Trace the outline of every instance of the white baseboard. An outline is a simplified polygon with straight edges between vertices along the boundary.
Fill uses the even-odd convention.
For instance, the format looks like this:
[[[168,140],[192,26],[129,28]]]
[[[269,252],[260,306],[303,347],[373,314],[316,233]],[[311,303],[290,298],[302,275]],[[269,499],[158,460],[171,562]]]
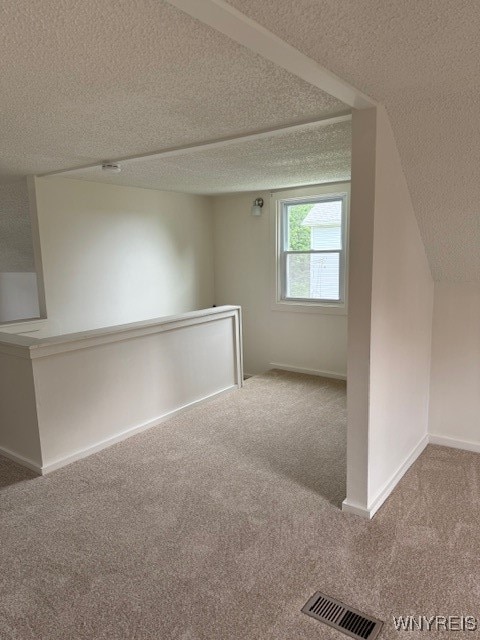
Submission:
[[[342,511],[362,517],[366,519],[370,519],[370,515],[368,509],[357,503],[352,502],[346,499],[342,503]]]
[[[350,502],[347,497],[342,504],[342,510],[348,513],[352,513],[358,515],[367,519],[371,519],[387,499],[402,478],[411,466],[425,449],[429,442],[429,438],[426,434],[417,444],[406,458],[383,486],[368,506]]]
[[[384,485],[375,498],[369,505],[368,510],[370,514],[369,517],[372,518],[392,492],[395,487],[411,466],[425,449],[429,442],[429,438],[426,433],[413,449],[401,465],[397,469],[388,481]]]
[[[209,401],[214,398],[229,392],[233,390],[238,389],[238,385],[233,385],[205,397],[182,406],[176,409],[156,417],[144,423],[134,426],[119,433],[83,449],[43,465],[42,466],[20,455],[0,447],[0,454],[36,472],[41,475],[45,475],[72,463],[111,446],[132,436],[159,424],[177,415]]]
[[[480,442],[475,442],[462,440],[440,435],[434,434],[429,434],[429,443],[444,446],[473,452],[480,453]]]
[[[0,455],[15,462],[20,465],[29,469],[35,472],[40,475],[42,474],[42,469],[41,465],[32,460],[14,452],[0,446]]]
[[[156,417],[153,419],[141,424],[130,428],[114,436],[110,437],[82,450],[77,451],[72,454],[59,459],[42,466],[41,470],[42,476],[104,449],[161,423],[177,415],[209,401],[214,398],[239,388],[236,384],[197,400],[186,404],[176,409]]]
[[[297,367],[285,364],[272,362],[268,364],[271,368],[276,369],[298,373],[300,373],[335,379],[346,380],[347,376],[343,374],[327,370],[320,370]]]

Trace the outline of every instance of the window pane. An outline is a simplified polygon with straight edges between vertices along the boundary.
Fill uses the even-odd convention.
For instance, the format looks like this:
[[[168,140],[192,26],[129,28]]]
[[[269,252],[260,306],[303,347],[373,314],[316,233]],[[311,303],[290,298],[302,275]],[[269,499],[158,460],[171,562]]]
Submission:
[[[336,253],[326,254],[287,254],[286,275],[286,298],[316,299],[338,301],[340,297],[340,254]]]
[[[286,250],[299,251],[307,251],[312,249],[327,250],[341,250],[342,244],[341,226],[342,222],[342,199],[309,203],[287,205],[287,227]]]

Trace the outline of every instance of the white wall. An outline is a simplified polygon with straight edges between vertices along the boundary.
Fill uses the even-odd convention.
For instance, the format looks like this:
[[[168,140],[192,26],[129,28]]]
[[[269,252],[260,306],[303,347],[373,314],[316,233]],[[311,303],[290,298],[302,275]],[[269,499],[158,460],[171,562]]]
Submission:
[[[377,113],[376,168],[372,298],[369,457],[369,505],[380,499],[393,478],[427,442],[433,300],[433,282],[390,123],[384,108],[378,108]]]
[[[23,272],[15,273],[6,272],[8,273],[0,273],[0,323],[13,321],[21,319],[34,318],[39,316],[38,292],[37,287],[37,278],[36,273]]]
[[[348,473],[346,509],[372,516],[414,460],[427,444],[433,293],[433,282],[389,120],[384,108],[378,108],[353,114],[351,234],[349,324],[349,381]]]
[[[0,344],[0,453],[12,458],[21,463],[26,462],[28,466],[36,467],[41,466],[41,452],[39,435],[37,425],[37,409],[35,396],[33,372],[30,360],[25,357],[20,357],[7,345]]]
[[[143,329],[128,328],[121,337],[109,334],[89,338],[92,344],[83,344],[45,346],[45,357],[41,347],[37,348],[33,362],[38,419],[42,452],[43,471],[55,468],[144,428],[157,424],[171,414],[226,390],[242,385],[237,346],[240,342],[237,310],[203,310],[189,317],[182,315],[170,322],[166,318],[157,325]]]
[[[42,256],[45,293],[48,318],[63,333],[72,332],[175,314],[208,307],[213,304],[213,225],[210,200],[206,197],[55,178],[35,179],[39,232]]]
[[[0,453],[44,474],[160,422],[168,416],[219,393],[242,386],[242,372],[240,310],[237,306],[203,310],[166,318],[45,339],[0,333]]]
[[[432,441],[441,444],[480,451],[480,283],[435,283],[433,330],[430,405],[430,432]]]
[[[368,508],[369,436],[370,369],[373,246],[375,203],[376,139],[376,110],[354,111],[352,115],[352,165],[349,264],[349,318],[348,331],[347,448],[347,497],[342,507],[365,516]]]
[[[257,192],[214,197],[213,202],[215,229],[215,303],[220,304],[237,304],[242,306],[244,337],[245,371],[250,374],[260,373],[270,368],[272,363],[315,372],[328,372],[341,376],[346,376],[347,314],[339,315],[289,311],[273,309],[275,287],[274,272],[275,238],[274,221],[275,209],[269,192]],[[253,200],[261,196],[265,203],[261,217],[253,217],[250,212]],[[300,196],[307,191],[300,188],[295,193]],[[337,185],[338,190],[350,185]],[[309,195],[316,190],[309,189]]]

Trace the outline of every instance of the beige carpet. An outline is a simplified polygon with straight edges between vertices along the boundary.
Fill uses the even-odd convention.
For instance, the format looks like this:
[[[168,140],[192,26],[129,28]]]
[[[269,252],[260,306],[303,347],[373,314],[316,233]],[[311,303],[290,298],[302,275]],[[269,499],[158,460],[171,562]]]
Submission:
[[[5,459],[0,461],[0,640],[146,639],[167,640],[275,640],[340,639],[346,637],[299,612],[314,590],[321,590],[387,622],[382,638],[425,638],[425,633],[396,633],[391,622],[392,614],[479,614],[480,588],[478,569],[480,550],[480,456],[430,446],[371,523],[337,509],[345,490],[345,394],[344,383],[279,372],[248,379],[245,388],[216,400],[91,457],[39,479]]]

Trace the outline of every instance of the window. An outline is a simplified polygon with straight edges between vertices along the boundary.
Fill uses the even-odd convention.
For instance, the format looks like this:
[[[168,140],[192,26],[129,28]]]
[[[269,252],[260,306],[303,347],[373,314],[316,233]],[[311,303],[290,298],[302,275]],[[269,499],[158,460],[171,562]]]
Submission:
[[[279,201],[278,219],[279,223],[278,296],[280,302],[289,302],[301,304],[342,305],[345,300],[346,194],[329,196]]]

